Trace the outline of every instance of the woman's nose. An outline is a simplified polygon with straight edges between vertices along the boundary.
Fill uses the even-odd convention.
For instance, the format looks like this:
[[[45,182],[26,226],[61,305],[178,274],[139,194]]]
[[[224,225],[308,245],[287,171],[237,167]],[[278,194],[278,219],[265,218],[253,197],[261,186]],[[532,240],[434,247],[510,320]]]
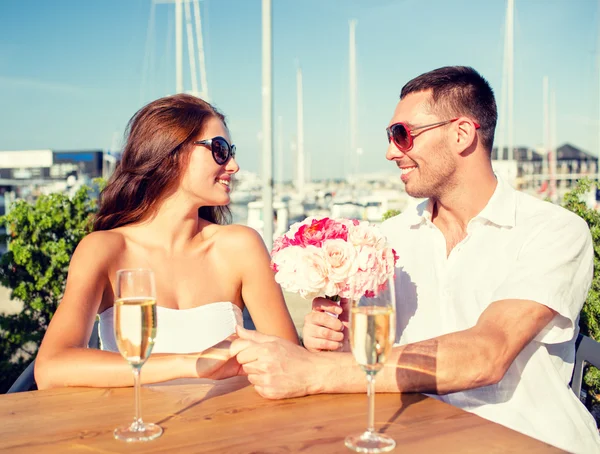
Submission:
[[[239,165],[234,157],[231,157],[226,166],[226,171],[232,174],[233,174],[237,173],[240,169]]]

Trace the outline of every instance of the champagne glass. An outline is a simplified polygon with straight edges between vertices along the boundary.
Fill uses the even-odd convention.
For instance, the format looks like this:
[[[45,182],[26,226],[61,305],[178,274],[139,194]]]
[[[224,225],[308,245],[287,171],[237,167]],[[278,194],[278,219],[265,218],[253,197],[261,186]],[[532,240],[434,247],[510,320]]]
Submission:
[[[367,375],[368,421],[367,430],[360,434],[346,437],[344,445],[357,452],[375,453],[391,451],[395,446],[395,441],[389,437],[376,432],[374,426],[375,375],[382,368],[395,339],[395,297],[394,278],[387,279],[385,287],[372,297],[363,296],[359,299],[351,301],[350,328],[350,338],[351,348],[354,358]]]
[[[143,365],[150,355],[154,344],[157,326],[156,303],[156,289],[153,271],[149,269],[124,269],[117,271],[116,282],[116,299],[114,305],[114,330],[116,342],[120,353],[128,362],[132,366],[134,378],[135,402],[135,418],[130,425],[120,427],[114,430],[114,438],[128,442],[141,441],[148,441],[159,437],[163,431],[161,427],[155,424],[143,422],[141,416],[140,391],[140,372]]]

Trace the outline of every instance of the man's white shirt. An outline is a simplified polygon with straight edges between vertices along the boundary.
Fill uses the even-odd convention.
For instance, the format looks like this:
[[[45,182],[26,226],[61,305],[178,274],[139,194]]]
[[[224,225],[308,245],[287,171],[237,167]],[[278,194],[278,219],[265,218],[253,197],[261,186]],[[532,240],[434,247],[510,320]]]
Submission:
[[[435,397],[446,402],[568,451],[585,453],[600,452],[600,438],[593,418],[569,388],[574,359],[574,341],[578,332],[578,317],[590,287],[593,273],[593,243],[586,222],[566,209],[516,191],[499,177],[496,190],[483,210],[469,222],[466,237],[446,256],[446,242],[442,233],[431,221],[431,202],[426,200],[382,224],[383,232],[399,256],[396,272],[397,344],[413,343],[473,327],[481,314],[492,302],[509,299],[531,300],[547,306],[558,313],[548,325],[517,357],[499,384]]]

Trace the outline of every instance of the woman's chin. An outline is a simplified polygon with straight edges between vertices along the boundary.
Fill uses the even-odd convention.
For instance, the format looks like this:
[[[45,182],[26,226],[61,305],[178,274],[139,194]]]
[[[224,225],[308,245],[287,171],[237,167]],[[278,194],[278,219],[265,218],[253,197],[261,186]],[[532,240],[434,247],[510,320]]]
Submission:
[[[225,197],[220,197],[218,201],[214,206],[225,206],[230,204],[231,200],[229,196],[228,195]]]

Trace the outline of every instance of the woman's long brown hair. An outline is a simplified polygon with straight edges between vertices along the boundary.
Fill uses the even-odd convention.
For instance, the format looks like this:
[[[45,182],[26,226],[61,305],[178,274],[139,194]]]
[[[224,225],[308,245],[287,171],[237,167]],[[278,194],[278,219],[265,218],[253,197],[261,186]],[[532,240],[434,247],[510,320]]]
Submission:
[[[112,229],[141,221],[154,214],[159,203],[174,190],[189,159],[189,152],[193,147],[192,143],[202,132],[208,120],[215,117],[225,122],[224,116],[213,106],[199,98],[184,93],[155,100],[141,109],[129,121],[126,131],[127,138],[121,160],[100,196],[99,209],[94,222],[93,231]],[[199,208],[198,216],[210,222],[224,224],[231,222],[231,213],[227,206],[206,206]]]

